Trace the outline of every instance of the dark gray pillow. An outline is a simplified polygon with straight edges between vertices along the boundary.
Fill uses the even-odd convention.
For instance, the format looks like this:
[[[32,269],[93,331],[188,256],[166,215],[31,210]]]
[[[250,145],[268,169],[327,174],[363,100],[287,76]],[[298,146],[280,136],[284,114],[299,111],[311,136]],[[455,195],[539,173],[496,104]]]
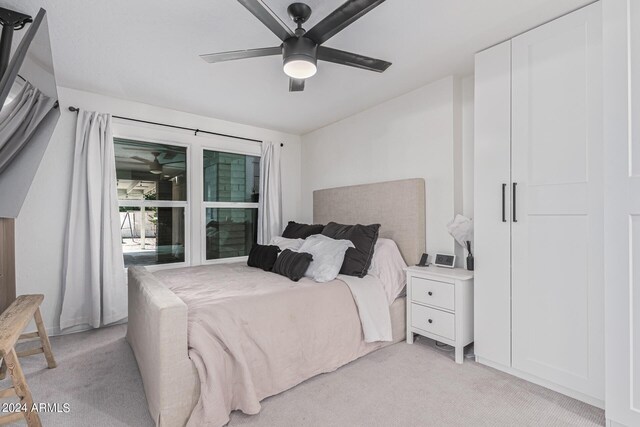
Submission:
[[[304,275],[313,259],[312,254],[301,252],[295,252],[285,248],[278,257],[273,267],[272,272],[282,275],[296,282],[300,280]]]
[[[318,224],[311,225],[307,224],[303,224],[297,223],[293,221],[289,221],[287,226],[283,232],[282,237],[287,238],[296,239],[298,238],[305,239],[309,236],[322,233],[324,225]]]
[[[271,271],[277,259],[280,249],[278,246],[274,246],[254,244],[250,251],[247,262],[248,266],[260,268],[266,271]]]
[[[340,272],[342,274],[359,277],[361,278],[366,276],[370,266],[379,232],[380,224],[363,225],[359,224],[355,225],[344,225],[333,222],[331,222],[324,227],[322,234],[331,238],[339,240],[342,239],[349,240],[354,244],[355,248],[349,248],[346,253]]]

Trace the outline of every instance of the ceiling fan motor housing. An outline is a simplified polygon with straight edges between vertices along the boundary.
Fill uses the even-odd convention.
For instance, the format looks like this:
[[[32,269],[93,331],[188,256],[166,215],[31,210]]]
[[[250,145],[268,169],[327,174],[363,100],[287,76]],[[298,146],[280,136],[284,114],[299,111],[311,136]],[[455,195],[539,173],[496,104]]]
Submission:
[[[317,63],[317,51],[318,45],[310,39],[305,37],[291,37],[283,42],[283,64],[286,64],[292,61],[300,60],[310,62],[316,65]]]

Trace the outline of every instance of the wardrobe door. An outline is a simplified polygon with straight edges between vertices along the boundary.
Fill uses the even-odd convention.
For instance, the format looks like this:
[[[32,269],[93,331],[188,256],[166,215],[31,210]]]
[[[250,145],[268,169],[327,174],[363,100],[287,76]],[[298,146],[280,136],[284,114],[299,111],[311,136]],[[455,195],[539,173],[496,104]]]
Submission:
[[[636,1],[610,0],[603,4],[604,12],[604,48],[605,114],[604,133],[607,144],[605,170],[605,213],[606,347],[606,414],[611,426],[640,426],[640,420],[640,3]]]
[[[601,403],[604,396],[603,284],[603,191],[601,4],[595,3],[535,29],[512,40],[512,305],[512,367],[579,393],[575,397],[585,396],[595,403]]]
[[[474,163],[475,167],[474,196],[475,203],[474,212],[475,229],[474,234],[475,266],[474,283],[474,350],[479,361],[490,361],[509,366],[511,357],[510,318],[510,218],[510,128],[511,112],[511,42],[507,41],[477,54],[475,58],[475,96]]]

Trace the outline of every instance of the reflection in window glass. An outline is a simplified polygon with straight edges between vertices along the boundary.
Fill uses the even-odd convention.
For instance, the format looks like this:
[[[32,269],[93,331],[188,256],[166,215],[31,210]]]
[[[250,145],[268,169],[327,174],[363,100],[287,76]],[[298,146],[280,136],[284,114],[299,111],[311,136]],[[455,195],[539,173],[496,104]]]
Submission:
[[[119,200],[149,200],[172,201],[187,201],[187,183],[186,148],[175,146],[114,138],[118,195]]]
[[[204,202],[250,202],[257,203],[259,195],[260,165],[260,157],[205,150],[203,159],[204,175]]]
[[[120,207],[121,232],[125,267],[136,265],[149,265],[185,262],[185,224],[184,207],[174,208],[160,207],[148,208]]]
[[[125,266],[140,265],[152,265],[185,262],[185,215],[187,204],[187,151],[185,147],[114,138],[114,147],[116,159],[116,171],[122,242]]]
[[[256,241],[257,231],[257,209],[253,208],[206,208],[206,259],[216,259],[247,256],[252,246]]]

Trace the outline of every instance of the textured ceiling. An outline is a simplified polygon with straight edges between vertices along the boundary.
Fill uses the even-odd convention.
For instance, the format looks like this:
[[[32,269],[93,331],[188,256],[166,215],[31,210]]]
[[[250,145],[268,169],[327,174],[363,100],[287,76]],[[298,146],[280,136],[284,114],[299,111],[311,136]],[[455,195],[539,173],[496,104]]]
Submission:
[[[306,90],[300,93],[288,93],[288,78],[282,72],[281,58],[276,56],[209,65],[199,58],[199,54],[279,45],[279,40],[235,0],[198,0],[182,1],[156,0],[39,0],[0,0],[0,5],[32,13],[42,6],[48,11],[54,61],[59,85],[94,92],[198,114],[299,134],[306,133],[450,74],[464,75],[473,72],[473,53],[590,2],[581,0],[389,0],[329,40],[325,45],[390,61],[394,64],[383,75],[320,61],[317,75],[307,81]],[[305,28],[309,28],[341,4],[343,0],[307,0],[314,13]],[[290,1],[264,0],[287,23],[286,8]]]

